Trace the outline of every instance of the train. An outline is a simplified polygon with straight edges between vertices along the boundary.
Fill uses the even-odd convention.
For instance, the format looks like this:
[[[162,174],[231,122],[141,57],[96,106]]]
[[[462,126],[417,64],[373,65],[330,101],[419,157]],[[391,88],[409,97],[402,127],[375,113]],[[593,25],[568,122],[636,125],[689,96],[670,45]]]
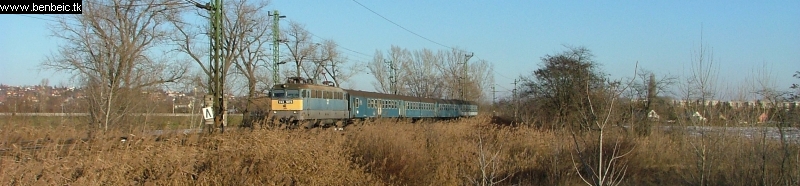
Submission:
[[[294,128],[301,127],[307,128],[333,126],[340,128],[359,120],[370,120],[380,118],[407,118],[412,120],[429,119],[451,119],[469,117],[474,117],[478,115],[478,106],[475,102],[455,99],[435,99],[355,90],[343,89],[336,86],[333,82],[327,81],[317,84],[312,80],[299,77],[289,77],[285,83],[274,85],[270,92],[270,115],[268,121],[277,126]]]

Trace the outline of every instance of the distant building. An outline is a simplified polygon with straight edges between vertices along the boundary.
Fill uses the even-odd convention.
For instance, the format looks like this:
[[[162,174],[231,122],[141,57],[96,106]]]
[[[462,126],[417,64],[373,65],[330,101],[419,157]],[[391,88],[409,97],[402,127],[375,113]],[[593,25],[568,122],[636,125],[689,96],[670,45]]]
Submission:
[[[648,119],[657,121],[658,119],[659,121],[660,117],[655,111],[656,110],[651,110],[648,114]]]
[[[693,121],[697,121],[702,122],[706,121],[707,119],[700,114],[699,112],[694,112],[696,113],[692,114],[691,118]]]
[[[759,123],[762,123],[767,121],[768,120],[768,116],[767,113],[762,113],[759,117]]]

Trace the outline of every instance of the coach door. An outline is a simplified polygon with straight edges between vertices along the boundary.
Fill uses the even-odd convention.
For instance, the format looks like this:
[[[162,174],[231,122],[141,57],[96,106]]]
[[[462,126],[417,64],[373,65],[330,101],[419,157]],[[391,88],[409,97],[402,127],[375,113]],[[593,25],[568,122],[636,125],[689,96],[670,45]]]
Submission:
[[[406,105],[405,101],[397,101],[397,107],[399,110],[399,117],[405,117],[406,113]]]
[[[382,116],[383,100],[377,99],[375,100],[376,104],[377,116],[380,117]]]

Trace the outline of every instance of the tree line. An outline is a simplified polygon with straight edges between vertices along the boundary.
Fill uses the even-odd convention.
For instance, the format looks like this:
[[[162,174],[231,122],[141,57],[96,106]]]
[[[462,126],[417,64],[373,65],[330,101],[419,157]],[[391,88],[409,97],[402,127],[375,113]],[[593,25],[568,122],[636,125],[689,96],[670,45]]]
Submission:
[[[272,26],[268,1],[238,0],[225,0],[223,6],[222,35],[220,52],[223,63],[217,66],[210,63],[211,54],[209,12],[207,6],[193,1],[171,0],[86,0],[84,4],[84,14],[60,16],[57,22],[51,25],[53,35],[61,42],[57,51],[41,64],[42,68],[72,74],[81,86],[85,87],[90,126],[107,131],[109,127],[125,127],[126,114],[150,105],[140,101],[141,93],[167,87],[191,90],[214,90],[208,86],[213,83],[212,76],[219,71],[220,77],[214,78],[224,82],[224,93],[239,92],[247,96],[247,100],[242,110],[245,116],[244,125],[251,125],[250,114],[257,109],[259,101],[275,82],[282,83],[283,79],[273,80],[274,63],[280,64],[279,77],[302,77],[318,81],[329,79],[337,86],[349,83],[354,75],[365,71],[364,65],[352,62],[342,53],[336,41],[314,39],[314,35],[306,29],[304,24],[292,21],[280,30],[280,37],[273,37]],[[400,69],[398,77],[400,94],[447,98],[456,98],[458,85],[466,85],[469,99],[476,100],[482,98],[483,90],[489,82],[488,62],[482,60],[471,64],[465,77],[456,64],[464,60],[459,51],[448,53],[442,51],[435,53],[426,49],[417,53],[398,49],[393,59]],[[386,82],[385,68],[369,67],[380,83]],[[272,43],[279,40],[281,50],[279,62],[272,60]],[[410,82],[439,82],[421,80],[430,78],[445,79],[444,84],[416,85]],[[446,85],[446,89],[441,89],[435,85]],[[374,58],[383,60],[383,54]]]

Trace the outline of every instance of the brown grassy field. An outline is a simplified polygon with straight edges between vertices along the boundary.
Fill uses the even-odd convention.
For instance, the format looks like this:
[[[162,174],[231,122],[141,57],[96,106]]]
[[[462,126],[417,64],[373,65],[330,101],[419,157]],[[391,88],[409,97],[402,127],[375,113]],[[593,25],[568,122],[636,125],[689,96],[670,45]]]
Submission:
[[[0,134],[0,184],[6,185],[475,185],[484,180],[494,181],[501,185],[584,185],[576,170],[579,152],[590,160],[597,154],[596,132],[576,133],[575,139],[568,130],[556,131],[524,127],[499,127],[486,117],[459,120],[415,123],[404,121],[379,121],[350,125],[343,131],[328,129],[291,130],[238,129],[216,134],[173,134],[153,136],[139,130],[114,130],[87,138],[84,127],[76,125],[77,119],[60,120],[36,118],[1,118]],[[689,136],[686,132],[653,130],[650,136],[639,137],[626,131],[614,129],[606,132],[605,151],[616,145],[623,152],[631,152],[617,161],[616,168],[627,167],[621,185],[697,185],[701,183],[709,185],[771,185],[798,182],[798,147],[794,144],[782,144],[778,141],[730,135]],[[181,128],[158,121],[144,129]],[[121,141],[121,136],[127,137],[127,141]]]

